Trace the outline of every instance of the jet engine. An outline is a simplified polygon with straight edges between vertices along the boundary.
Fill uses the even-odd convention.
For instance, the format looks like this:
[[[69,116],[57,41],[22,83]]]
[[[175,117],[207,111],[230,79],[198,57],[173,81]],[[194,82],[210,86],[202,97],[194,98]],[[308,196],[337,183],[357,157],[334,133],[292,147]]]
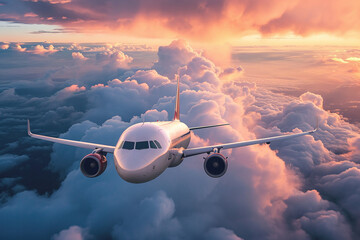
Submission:
[[[81,160],[80,164],[80,168],[83,174],[87,177],[91,178],[96,177],[102,174],[105,170],[107,166],[107,160],[105,155],[100,152],[94,152],[92,153],[87,155]]]
[[[204,165],[205,172],[211,177],[217,178],[222,176],[226,173],[228,165],[227,159],[228,158],[219,153],[212,153],[205,158]]]

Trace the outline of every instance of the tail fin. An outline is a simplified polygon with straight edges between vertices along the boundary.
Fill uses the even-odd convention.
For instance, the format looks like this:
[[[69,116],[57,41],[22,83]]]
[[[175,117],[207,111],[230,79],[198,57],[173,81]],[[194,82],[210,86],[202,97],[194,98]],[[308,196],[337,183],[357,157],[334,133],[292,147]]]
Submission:
[[[179,120],[180,118],[180,98],[179,94],[180,96],[179,81],[179,77],[180,76],[176,75],[177,81],[177,91],[176,98],[175,111],[173,120]]]

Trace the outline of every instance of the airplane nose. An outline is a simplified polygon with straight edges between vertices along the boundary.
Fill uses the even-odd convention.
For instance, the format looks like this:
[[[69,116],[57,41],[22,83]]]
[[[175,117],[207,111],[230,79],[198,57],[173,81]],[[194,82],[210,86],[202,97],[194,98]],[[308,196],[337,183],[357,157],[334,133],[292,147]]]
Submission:
[[[141,183],[149,181],[155,178],[163,172],[167,167],[165,163],[160,156],[153,156],[146,153],[146,151],[134,151],[133,154],[127,154],[132,151],[118,151],[114,153],[114,159],[117,171],[121,178],[122,178],[126,181],[133,183]],[[159,162],[164,162],[163,165]]]

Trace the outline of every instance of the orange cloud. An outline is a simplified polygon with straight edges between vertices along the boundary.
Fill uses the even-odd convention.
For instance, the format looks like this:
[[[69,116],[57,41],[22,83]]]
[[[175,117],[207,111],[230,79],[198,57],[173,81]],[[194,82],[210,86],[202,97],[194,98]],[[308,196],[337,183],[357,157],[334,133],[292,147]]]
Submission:
[[[53,45],[49,45],[49,46],[50,47],[46,48],[42,45],[36,45],[33,50],[28,50],[28,52],[30,52],[34,54],[37,54],[41,55],[54,53],[58,51],[58,50],[55,49]]]
[[[35,0],[12,4],[5,4],[0,10],[0,15],[6,17],[6,21],[60,25],[65,28],[81,32],[106,33],[147,37],[166,37],[170,38],[181,37],[206,41],[215,41],[221,39],[231,39],[250,34],[258,34],[274,36],[291,33],[296,35],[307,36],[312,34],[325,33],[342,36],[346,33],[360,35],[360,1],[316,0],[295,0],[291,1],[283,0],[222,0],[186,1],[156,0],[152,1],[142,0],[136,1],[114,0],[103,1],[95,0]]]

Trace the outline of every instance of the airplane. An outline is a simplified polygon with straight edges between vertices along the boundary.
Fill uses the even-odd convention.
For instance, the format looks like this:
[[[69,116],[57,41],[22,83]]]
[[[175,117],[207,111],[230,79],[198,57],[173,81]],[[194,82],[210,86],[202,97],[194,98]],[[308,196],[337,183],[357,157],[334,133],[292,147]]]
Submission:
[[[116,145],[114,146],[58,138],[35,134],[31,132],[29,119],[27,128],[29,137],[43,140],[77,147],[90,149],[94,149],[93,152],[85,156],[80,163],[80,171],[87,177],[92,178],[97,177],[103,173],[107,166],[106,154],[110,153],[114,155],[114,161],[116,170],[120,177],[124,180],[131,183],[143,183],[154,179],[164,172],[169,167],[175,167],[182,163],[182,159],[201,154],[208,154],[204,159],[203,167],[207,175],[211,177],[216,178],[223,176],[226,172],[228,167],[228,158],[219,152],[226,149],[242,147],[257,144],[269,144],[274,141],[278,141],[315,133],[318,128],[318,124],[313,130],[300,133],[283,135],[246,141],[227,143],[201,147],[188,148],[191,138],[191,131],[196,130],[223,126],[230,125],[227,123],[194,127],[189,127],[184,123],[180,121],[180,101],[179,78],[177,76],[177,88],[173,121],[142,122],[135,124],[127,128],[121,135]]]

